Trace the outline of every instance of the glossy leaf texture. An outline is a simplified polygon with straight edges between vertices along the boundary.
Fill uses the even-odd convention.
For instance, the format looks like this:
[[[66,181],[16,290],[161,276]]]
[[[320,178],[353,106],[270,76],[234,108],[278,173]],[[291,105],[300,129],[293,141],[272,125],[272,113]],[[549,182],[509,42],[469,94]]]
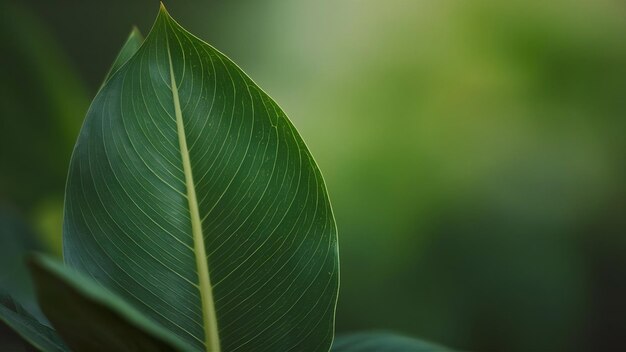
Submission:
[[[126,299],[130,304],[198,349],[210,351],[324,351],[330,348],[334,327],[334,315],[338,286],[338,254],[335,223],[323,179],[303,140],[278,105],[227,57],[181,28],[162,8],[153,28],[133,57],[109,78],[92,103],[74,151],[67,184],[64,229],[64,254],[66,262]]]
[[[149,319],[118,296],[63,264],[46,256],[37,256],[32,259],[30,264],[36,286],[37,296],[42,309],[50,320],[58,333],[72,351],[129,351],[189,351],[194,349],[175,335]],[[47,348],[43,351],[52,351]]]
[[[452,352],[452,350],[437,344],[427,342],[409,337],[391,333],[383,332],[362,332],[338,337],[333,344],[332,351],[335,352]]]

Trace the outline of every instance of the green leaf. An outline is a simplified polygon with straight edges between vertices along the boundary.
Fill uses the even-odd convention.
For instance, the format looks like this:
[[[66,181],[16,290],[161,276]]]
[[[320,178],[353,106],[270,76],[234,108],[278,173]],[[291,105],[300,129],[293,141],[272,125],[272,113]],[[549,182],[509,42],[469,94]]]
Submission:
[[[339,337],[333,342],[332,352],[451,352],[453,351],[445,347],[427,342],[404,336],[391,333],[381,332],[363,332]]]
[[[153,28],[136,54],[113,75],[94,99],[74,150],[67,184],[64,229],[64,253],[66,262],[128,300],[132,305],[199,349],[210,351],[325,351],[330,348],[334,327],[334,315],[338,286],[338,257],[336,227],[322,176],[302,139],[279,106],[226,56],[181,28],[162,8]]]
[[[135,54],[141,45],[144,39],[137,27],[133,27],[127,39],[118,54],[113,64],[105,78],[103,85],[107,82],[112,75]]]
[[[0,336],[0,350],[6,351],[20,349],[26,351],[35,349],[47,352],[60,352],[69,350],[61,340],[53,329],[43,324],[35,318],[10,297],[6,296],[0,295],[0,326],[3,323],[14,331],[22,339],[17,341],[11,334]]]
[[[64,340],[73,351],[189,351],[194,349],[173,334],[146,317],[118,296],[61,263],[44,256],[36,256],[31,262],[31,268],[36,285],[37,295],[42,309]]]

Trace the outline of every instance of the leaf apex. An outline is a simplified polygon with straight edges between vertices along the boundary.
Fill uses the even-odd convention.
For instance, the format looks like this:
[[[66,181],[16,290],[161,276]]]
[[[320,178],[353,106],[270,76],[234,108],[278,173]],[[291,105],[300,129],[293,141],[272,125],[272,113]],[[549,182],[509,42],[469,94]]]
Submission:
[[[162,1],[161,0],[159,10],[155,24],[157,23],[170,22],[172,19],[172,17]]]
[[[135,37],[142,38],[143,36],[141,32],[137,26],[135,25],[133,25],[130,32],[129,37]]]
[[[159,12],[162,14],[168,15],[169,17],[169,14],[163,2],[164,1],[160,1],[160,5]]]

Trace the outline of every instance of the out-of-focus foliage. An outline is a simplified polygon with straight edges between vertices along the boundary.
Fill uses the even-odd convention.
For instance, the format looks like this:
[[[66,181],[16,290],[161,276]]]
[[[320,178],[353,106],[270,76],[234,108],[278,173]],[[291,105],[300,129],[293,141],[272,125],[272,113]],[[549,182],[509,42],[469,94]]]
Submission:
[[[438,345],[423,341],[392,333],[382,332],[367,332],[335,337],[331,352],[379,352],[383,351],[388,352],[452,352],[448,348]]]
[[[25,261],[25,256],[34,251],[39,251],[42,249],[37,240],[32,229],[12,211],[0,206],[0,269],[0,296],[4,295],[8,295],[18,300],[27,310],[40,314],[39,310],[36,303],[33,287]]]
[[[9,2],[3,2],[1,6],[0,36],[3,46],[2,64],[0,68],[3,79],[0,93],[2,97],[1,159],[2,167],[0,189],[3,198],[9,198],[21,207],[28,209],[40,199],[43,193],[56,193],[63,188],[70,153],[87,105],[86,95],[58,47],[54,46],[55,39],[30,16],[28,12]]]
[[[23,214],[27,214],[49,240],[52,250],[59,254],[60,228],[54,228],[47,223],[60,223],[61,199],[72,147],[88,103],[85,91],[62,51],[56,44],[56,40],[28,10],[10,1],[1,1],[0,6],[0,39],[3,49],[0,61],[0,74],[2,81],[0,88],[1,103],[0,109],[0,202]]]
[[[68,350],[52,328],[44,324],[31,314],[18,303],[10,297],[2,295],[0,298],[0,328],[9,328],[12,330],[2,332],[0,336],[0,346],[7,351],[37,351],[64,352]],[[61,303],[57,301],[57,307]]]
[[[626,53],[624,5],[606,1],[426,1],[341,1],[290,5],[276,27],[287,28],[291,44],[267,59],[284,71],[284,76],[267,78],[272,93],[284,100],[325,171],[336,209],[342,253],[342,290],[337,312],[340,330],[374,327],[391,328],[418,334],[452,346],[485,351],[566,351],[611,348],[619,341],[618,327],[625,325],[626,308],[615,292],[624,292],[625,281],[624,209],[625,167]],[[606,245],[612,243],[611,266],[598,267],[591,263],[604,258]],[[266,39],[279,44],[277,28]]]
[[[626,216],[626,119],[626,4],[611,0],[415,1],[411,0],[231,1],[198,0],[165,4],[196,32],[232,57],[285,108],[314,154],[327,181],[339,227],[342,262],[342,281],[337,320],[340,333],[369,327],[399,330],[467,350],[494,351],[567,351],[612,350],[621,345],[626,316]],[[84,1],[70,4],[29,0],[24,2],[53,30],[47,35],[58,39],[94,92],[134,20],[147,32],[153,1]],[[15,68],[31,72],[25,62],[17,60]],[[2,113],[3,133],[9,116]]]

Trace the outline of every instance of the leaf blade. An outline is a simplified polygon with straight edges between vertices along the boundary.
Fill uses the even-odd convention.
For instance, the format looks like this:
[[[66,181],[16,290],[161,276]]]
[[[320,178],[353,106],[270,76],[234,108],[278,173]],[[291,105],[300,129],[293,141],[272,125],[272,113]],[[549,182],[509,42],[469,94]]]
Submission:
[[[143,312],[199,348],[210,350],[214,340],[203,316],[210,310],[202,299],[202,278],[209,279],[198,259],[206,258],[214,300],[220,344],[222,350],[328,350],[332,339],[338,283],[338,266],[336,228],[322,176],[300,136],[278,105],[227,57],[184,30],[162,10],[153,28],[139,50],[106,84],[93,102],[75,150],[67,186],[64,237],[64,253],[68,264],[97,278],[101,283],[130,301]],[[197,193],[197,199],[190,202],[190,189]],[[181,129],[187,146],[181,146]],[[201,231],[194,231],[200,221]]]

